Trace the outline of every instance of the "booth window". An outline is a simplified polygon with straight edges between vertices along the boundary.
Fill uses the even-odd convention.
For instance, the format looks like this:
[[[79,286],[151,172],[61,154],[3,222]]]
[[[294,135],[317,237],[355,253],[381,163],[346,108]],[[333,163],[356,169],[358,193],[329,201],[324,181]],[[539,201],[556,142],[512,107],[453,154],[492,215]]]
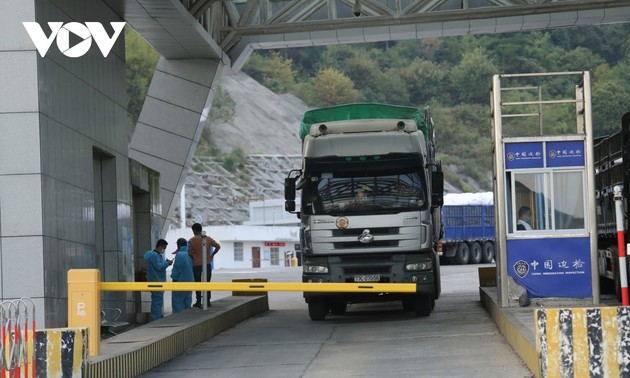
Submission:
[[[519,210],[523,207],[528,207],[531,211],[531,218],[527,223],[535,230],[546,230],[550,229],[549,215],[550,201],[550,194],[549,173],[514,173],[514,191],[513,204],[515,208],[514,213],[514,223],[517,224],[519,219]],[[515,224],[514,229],[517,229]]]
[[[555,229],[560,230],[581,229],[585,229],[584,181],[582,171],[572,171],[570,172],[554,172],[553,176],[554,180],[554,213]]]
[[[517,227],[519,220],[519,209],[526,207],[531,210],[531,217],[522,221],[526,221],[534,231],[573,230],[582,230],[586,229],[585,220],[584,176],[582,170],[569,171],[556,169],[543,172],[507,172],[508,189],[511,193],[508,205],[509,233],[520,232],[532,232],[530,231],[519,231]]]

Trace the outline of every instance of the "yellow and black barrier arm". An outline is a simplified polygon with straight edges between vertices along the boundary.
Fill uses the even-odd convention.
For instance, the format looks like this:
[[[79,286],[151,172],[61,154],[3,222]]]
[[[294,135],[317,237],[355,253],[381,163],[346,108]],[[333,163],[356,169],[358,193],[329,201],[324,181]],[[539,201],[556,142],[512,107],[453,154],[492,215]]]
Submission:
[[[416,293],[416,283],[410,283],[319,283],[283,282],[279,283],[259,282],[212,282],[208,283],[186,282],[161,283],[151,282],[102,282],[100,286],[101,291],[243,291],[260,292],[281,291],[304,292],[359,292]]]
[[[100,271],[96,269],[71,269],[68,273],[68,327],[88,327],[89,351],[90,356],[98,356],[100,352],[100,322],[101,304],[100,300],[102,291],[228,291],[251,292],[289,291],[298,292],[351,292],[394,293],[416,293],[417,284],[413,283],[318,283],[284,282],[277,283],[261,282],[167,282],[100,282]]]

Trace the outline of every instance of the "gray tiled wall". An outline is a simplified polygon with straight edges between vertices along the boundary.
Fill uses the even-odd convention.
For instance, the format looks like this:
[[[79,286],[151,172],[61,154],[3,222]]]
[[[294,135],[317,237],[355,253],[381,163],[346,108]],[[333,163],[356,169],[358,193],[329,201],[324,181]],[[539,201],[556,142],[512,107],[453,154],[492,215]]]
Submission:
[[[62,54],[54,43],[44,58],[40,57],[22,25],[22,21],[50,22],[122,21],[99,1],[42,1],[3,0],[0,18],[0,111],[0,298],[4,300],[27,296],[34,300],[38,310],[38,326],[55,327],[67,325],[67,270],[73,268],[94,268],[102,258],[103,279],[115,281],[133,280],[132,204],[128,157],[128,125],[126,109],[127,98],[125,84],[124,38],[120,37],[108,57],[104,58],[94,43],[88,53],[80,58],[68,58]],[[102,248],[96,247],[95,224],[95,203],[93,170],[94,148],[106,154],[113,169],[103,193],[104,235]],[[118,299],[132,299],[131,295],[121,294]]]

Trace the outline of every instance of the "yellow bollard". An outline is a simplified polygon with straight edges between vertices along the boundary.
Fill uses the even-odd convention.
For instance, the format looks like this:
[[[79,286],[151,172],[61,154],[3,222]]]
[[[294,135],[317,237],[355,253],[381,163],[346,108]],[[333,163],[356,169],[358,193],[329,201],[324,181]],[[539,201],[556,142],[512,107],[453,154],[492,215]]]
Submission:
[[[96,269],[72,269],[68,271],[68,328],[77,328],[84,327],[88,328],[88,343],[90,356],[98,356],[100,352],[100,317],[101,307],[100,271]]]

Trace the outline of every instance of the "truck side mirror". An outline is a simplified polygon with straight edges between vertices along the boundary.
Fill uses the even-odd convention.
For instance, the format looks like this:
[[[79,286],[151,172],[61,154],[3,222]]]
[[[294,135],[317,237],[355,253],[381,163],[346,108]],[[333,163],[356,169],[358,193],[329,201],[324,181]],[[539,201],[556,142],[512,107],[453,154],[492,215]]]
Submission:
[[[295,210],[295,201],[293,200],[289,200],[285,201],[285,211],[290,212],[294,212]]]
[[[438,207],[443,205],[444,180],[443,171],[433,171],[432,174],[432,184],[431,182],[432,190],[432,206]]]
[[[294,177],[286,177],[284,186],[285,192],[285,200],[288,201],[294,201],[296,197],[296,178]],[[293,207],[295,207],[295,203],[294,202]],[[286,209],[286,204],[285,207]]]

